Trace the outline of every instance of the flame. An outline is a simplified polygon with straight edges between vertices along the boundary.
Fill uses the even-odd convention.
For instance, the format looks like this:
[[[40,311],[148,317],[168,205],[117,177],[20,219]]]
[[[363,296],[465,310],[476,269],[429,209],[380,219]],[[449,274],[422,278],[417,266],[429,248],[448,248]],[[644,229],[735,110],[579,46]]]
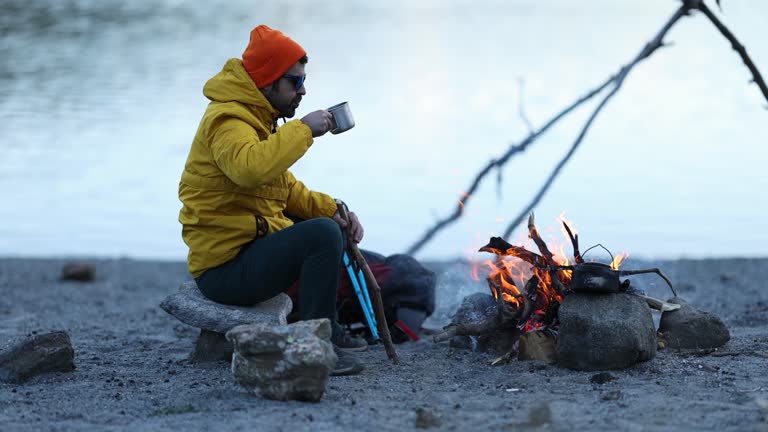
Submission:
[[[466,192],[460,189],[460,193],[461,199],[458,200],[459,210],[460,215],[464,212],[465,208],[465,201],[471,196]]]
[[[573,223],[565,218],[565,211],[564,211],[556,218],[560,223],[560,230],[565,237],[565,238],[569,238],[567,232],[562,224],[566,223],[571,230],[573,235],[576,236],[578,233]]]
[[[615,257],[612,261],[610,265],[610,267],[614,270],[619,270],[619,268],[623,261],[629,256],[629,252],[625,251]]]
[[[473,279],[480,280],[480,267],[484,267],[490,289],[494,297],[500,292],[504,301],[515,307],[520,308],[525,306],[525,295],[530,295],[528,303],[535,302],[534,309],[525,323],[519,323],[519,328],[529,331],[542,327],[550,305],[554,302],[561,303],[563,288],[569,286],[572,278],[572,271],[567,269],[554,270],[533,266],[518,257],[526,257],[523,247],[513,247],[506,250],[492,250],[498,256],[495,261],[489,260],[474,263],[472,274]],[[572,223],[565,218],[565,212],[562,212],[557,219],[563,236],[563,240],[548,238],[546,242],[549,250],[553,253],[555,262],[563,267],[573,265],[571,258],[573,245],[563,223],[567,224],[575,237],[578,233]],[[611,268],[617,270],[623,261],[629,256],[629,252],[623,252],[612,261]],[[535,294],[525,292],[531,285],[525,286],[535,276],[539,281]],[[523,239],[525,250],[536,250],[532,238]],[[548,232],[555,231],[548,228]]]

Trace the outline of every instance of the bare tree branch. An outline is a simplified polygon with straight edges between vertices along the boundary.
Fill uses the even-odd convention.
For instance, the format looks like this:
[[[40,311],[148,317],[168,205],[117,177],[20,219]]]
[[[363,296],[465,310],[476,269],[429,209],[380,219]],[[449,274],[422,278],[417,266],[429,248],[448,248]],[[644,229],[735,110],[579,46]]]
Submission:
[[[731,42],[733,49],[737,51],[753,76],[753,80],[768,101],[768,89],[761,75],[744,48],[730,31],[712,12],[705,4],[703,0],[681,0],[682,4],[655,37],[646,45],[631,63],[621,68],[619,72],[561,111],[538,130],[530,133],[528,137],[519,144],[512,144],[501,158],[490,160],[476,176],[467,192],[462,194],[453,213],[430,228],[413,244],[407,250],[407,254],[415,254],[440,231],[458,219],[463,213],[464,208],[483,180],[494,168],[498,170],[497,187],[501,186],[501,167],[513,156],[524,151],[545,132],[565,116],[581,105],[594,97],[613,83],[613,88],[596,107],[570,149],[557,165],[531,202],[507,227],[504,237],[508,237],[511,233],[533,209],[540,201],[564,166],[570,159],[582,141],[591,124],[607,103],[618,91],[631,70],[640,62],[664,45],[663,38],[677,21],[691,10],[696,9],[704,13],[725,37]]]
[[[519,106],[518,104],[519,115],[522,121],[524,122],[528,129],[529,134],[534,134],[534,128],[532,124],[528,118],[525,112],[524,105],[524,94],[525,82],[523,78],[518,78],[519,98]]]
[[[524,151],[544,133],[560,120],[568,114],[584,103],[588,101],[601,92],[612,83],[615,77],[611,77],[604,82],[587,93],[562,110],[548,121],[544,126],[532,133],[519,144],[512,144],[501,158],[490,160],[476,176],[472,183],[465,193],[460,196],[458,204],[451,215],[437,222],[434,226],[430,228],[413,244],[408,248],[407,253],[412,255],[419,251],[426,243],[432,239],[435,234],[457,220],[462,214],[464,208],[485,177],[495,168],[499,169],[513,156]]]
[[[603,99],[595,109],[581,130],[577,138],[567,153],[556,166],[533,199],[525,209],[521,211],[518,215],[508,226],[502,237],[508,237],[512,232],[532,210],[537,205],[552,183],[564,166],[570,159],[580,144],[594,120],[608,102],[618,91],[631,70],[639,63],[650,56],[654,51],[663,46],[663,38],[676,22],[688,13],[689,9],[688,5],[685,4],[677,10],[654,38],[644,46],[644,47],[631,63],[621,68],[618,74],[612,80],[614,87]]]
[[[702,0],[696,6],[715,26],[726,39],[730,42],[732,47],[739,55],[752,74],[753,80],[757,85],[768,102],[768,88],[759,71],[746,52],[746,48],[742,45],[728,28],[722,23],[706,5]]]

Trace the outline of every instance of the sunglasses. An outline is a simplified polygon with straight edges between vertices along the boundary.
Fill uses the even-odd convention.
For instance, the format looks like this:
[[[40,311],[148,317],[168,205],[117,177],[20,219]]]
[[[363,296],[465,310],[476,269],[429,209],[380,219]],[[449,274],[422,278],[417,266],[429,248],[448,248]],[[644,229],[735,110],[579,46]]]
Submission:
[[[306,75],[300,75],[284,74],[282,77],[291,79],[293,82],[295,90],[298,91],[303,85],[306,78]]]

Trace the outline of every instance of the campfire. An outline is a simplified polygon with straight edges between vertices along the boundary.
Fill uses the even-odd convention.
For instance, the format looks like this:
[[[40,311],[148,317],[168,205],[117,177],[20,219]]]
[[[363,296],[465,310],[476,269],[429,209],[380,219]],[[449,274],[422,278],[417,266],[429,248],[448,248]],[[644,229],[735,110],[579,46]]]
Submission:
[[[615,257],[606,249],[611,258],[611,263],[586,262],[579,248],[579,236],[561,214],[559,219],[562,223],[562,230],[569,240],[573,249],[572,261],[565,256],[564,246],[558,248],[558,255],[553,253],[542,237],[531,214],[528,220],[528,235],[538,249],[538,253],[511,244],[499,237],[492,237],[487,245],[483,246],[480,251],[493,253],[497,258],[482,263],[490,269],[486,280],[495,301],[495,312],[478,321],[455,322],[447,326],[433,338],[437,342],[445,341],[457,336],[480,336],[502,332],[516,339],[538,329],[556,337],[559,325],[558,310],[565,296],[573,292],[596,293],[629,293],[643,298],[651,308],[664,311],[680,307],[644,295],[631,289],[629,280],[620,281],[620,277],[646,273],[656,273],[665,281],[676,296],[672,283],[658,269],[626,270],[618,269],[629,253],[624,253]],[[507,360],[518,351],[516,345],[513,350],[496,361]],[[473,277],[479,281],[477,264],[473,269]],[[595,247],[604,247],[598,244],[588,249],[585,253]]]

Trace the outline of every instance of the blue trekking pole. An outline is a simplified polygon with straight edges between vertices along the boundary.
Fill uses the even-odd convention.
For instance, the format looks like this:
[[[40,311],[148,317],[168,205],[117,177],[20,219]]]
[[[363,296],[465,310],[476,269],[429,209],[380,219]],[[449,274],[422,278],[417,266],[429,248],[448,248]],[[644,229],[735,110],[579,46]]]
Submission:
[[[376,320],[368,292],[368,289],[363,275],[360,269],[356,271],[354,263],[350,260],[346,250],[343,256],[343,260],[348,272],[356,295],[363,311],[365,319],[371,332],[372,337],[374,341],[379,339]]]
[[[381,296],[381,290],[371,270],[357,245],[351,240],[351,236],[348,235],[347,250],[348,253],[347,260],[355,263],[358,269],[357,275],[362,276],[360,280],[364,282],[366,287],[365,294],[373,305],[373,310],[377,325],[372,328],[377,328],[379,333],[388,357],[395,364],[399,364],[399,358],[391,338],[384,310],[383,302]],[[347,224],[347,230],[349,230],[350,222],[346,207],[343,203],[339,203],[337,208],[340,216]],[[352,277],[353,284],[356,278]]]

